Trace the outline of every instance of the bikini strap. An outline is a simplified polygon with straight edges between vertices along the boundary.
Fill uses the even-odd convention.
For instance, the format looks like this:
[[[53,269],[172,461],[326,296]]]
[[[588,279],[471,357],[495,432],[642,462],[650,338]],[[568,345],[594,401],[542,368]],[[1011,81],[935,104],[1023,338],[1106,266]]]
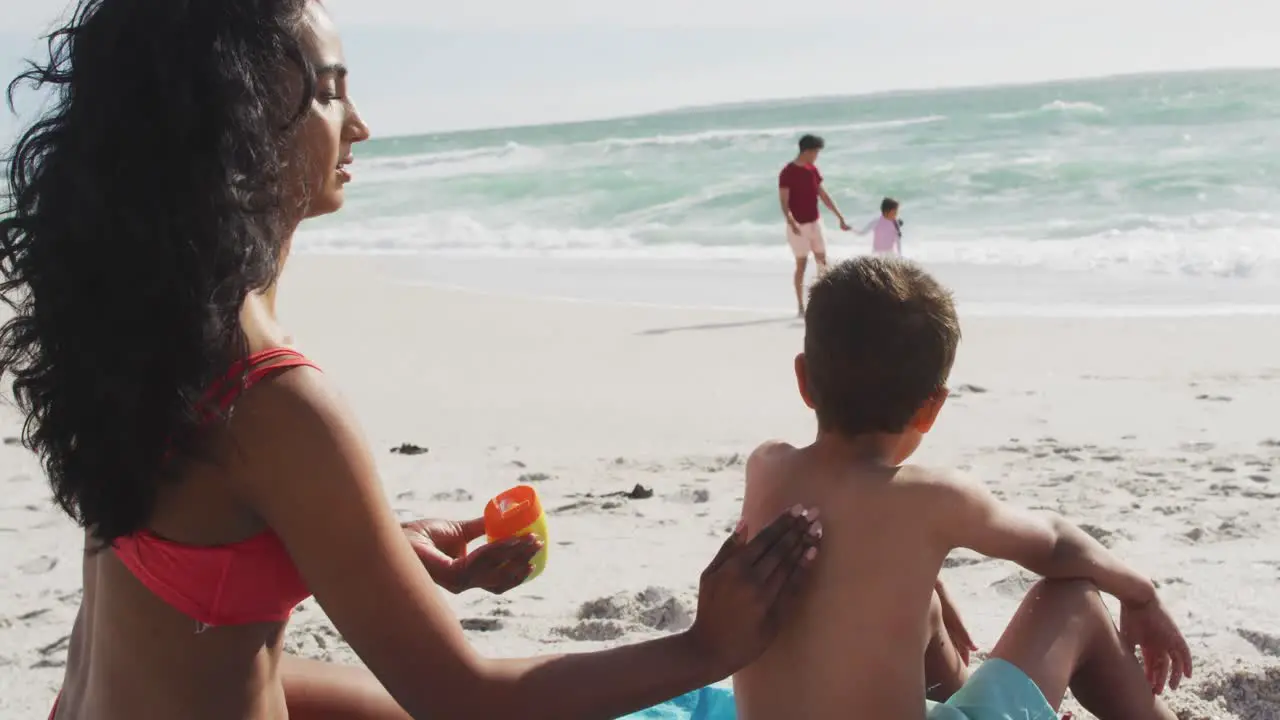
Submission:
[[[227,410],[239,395],[248,390],[259,382],[279,372],[296,367],[309,367],[319,371],[320,367],[297,351],[290,348],[278,347],[254,353],[232,364],[227,373],[214,383],[207,397],[210,403],[222,411]]]

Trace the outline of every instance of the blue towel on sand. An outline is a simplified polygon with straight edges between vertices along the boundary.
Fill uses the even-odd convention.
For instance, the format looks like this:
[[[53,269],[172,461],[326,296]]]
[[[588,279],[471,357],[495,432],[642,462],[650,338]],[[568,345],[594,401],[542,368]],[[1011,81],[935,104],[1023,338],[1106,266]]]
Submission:
[[[679,697],[657,706],[626,716],[621,720],[736,720],[736,709],[731,689],[719,687],[707,687]]]

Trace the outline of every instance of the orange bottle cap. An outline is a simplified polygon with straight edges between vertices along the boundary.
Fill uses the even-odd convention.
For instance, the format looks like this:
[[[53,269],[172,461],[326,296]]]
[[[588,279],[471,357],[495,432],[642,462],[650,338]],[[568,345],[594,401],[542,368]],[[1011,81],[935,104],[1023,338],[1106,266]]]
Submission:
[[[520,485],[495,496],[486,506],[484,512],[485,530],[490,539],[498,539],[508,537],[530,526],[542,515],[543,511],[540,501],[534,488],[528,485]]]

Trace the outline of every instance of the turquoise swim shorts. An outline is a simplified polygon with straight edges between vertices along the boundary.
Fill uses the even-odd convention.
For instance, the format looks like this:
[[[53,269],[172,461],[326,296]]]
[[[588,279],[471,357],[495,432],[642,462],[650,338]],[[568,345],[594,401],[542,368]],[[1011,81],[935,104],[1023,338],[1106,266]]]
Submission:
[[[944,704],[928,703],[927,720],[1057,720],[1058,716],[1035,683],[1017,666],[1001,659],[989,659],[981,664],[970,676],[966,684]]]

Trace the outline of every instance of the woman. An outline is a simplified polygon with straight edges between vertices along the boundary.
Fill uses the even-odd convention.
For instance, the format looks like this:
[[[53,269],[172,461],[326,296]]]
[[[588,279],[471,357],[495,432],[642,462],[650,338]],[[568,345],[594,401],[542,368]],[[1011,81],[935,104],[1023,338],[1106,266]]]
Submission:
[[[483,659],[470,647],[423,564],[454,590],[473,584],[500,591],[522,580],[537,545],[517,540],[462,559],[466,528],[426,523],[403,528],[395,521],[354,418],[318,369],[288,347],[274,313],[274,290],[299,222],[340,208],[354,146],[369,136],[350,99],[340,40],[317,0],[82,0],[72,20],[50,39],[50,61],[20,77],[56,91],[51,111],[20,138],[10,169],[11,208],[0,226],[0,289],[16,314],[0,331],[0,362],[28,419],[24,439],[41,457],[59,504],[86,529],[83,600],[70,643],[65,682],[53,717],[112,719],[439,718],[603,718],[631,712],[724,677],[759,656],[815,552],[820,529],[808,513],[785,514],[758,542],[730,539],[702,577],[697,620],[684,634],[598,653],[517,660]],[[286,656],[281,650],[289,612],[311,593],[369,669],[333,666]]]

